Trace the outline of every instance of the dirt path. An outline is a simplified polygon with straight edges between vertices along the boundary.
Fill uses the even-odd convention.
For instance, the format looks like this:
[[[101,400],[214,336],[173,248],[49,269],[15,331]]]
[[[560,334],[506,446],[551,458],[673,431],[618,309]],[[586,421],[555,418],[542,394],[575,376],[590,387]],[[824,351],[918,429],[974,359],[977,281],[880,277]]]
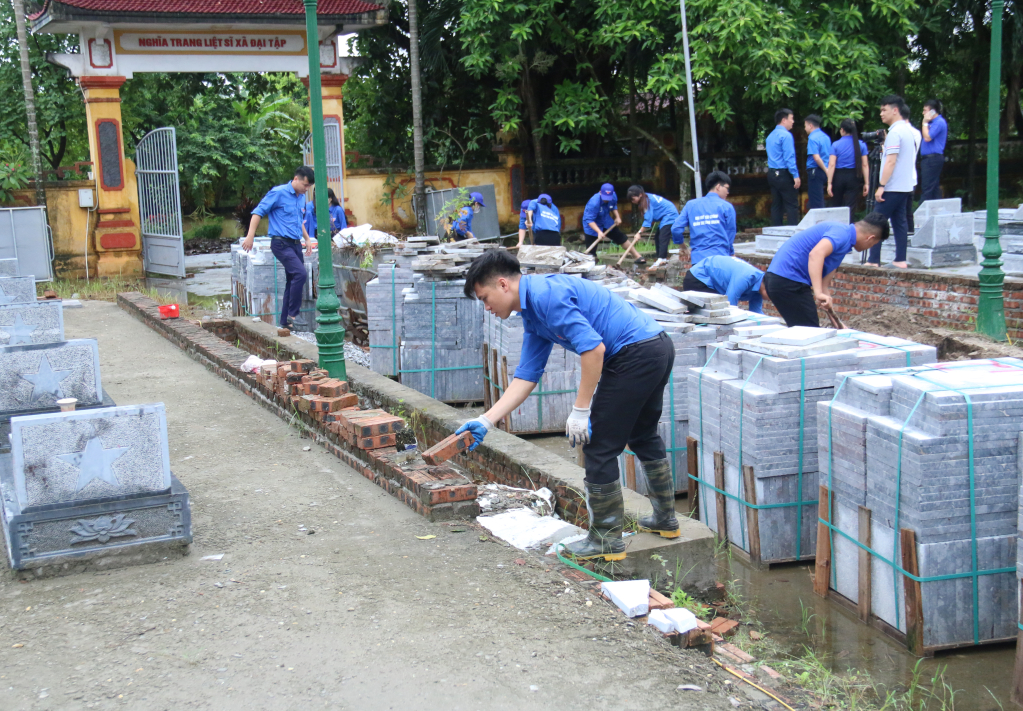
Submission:
[[[563,578],[544,561],[481,538],[474,528],[456,534],[450,526],[430,524],[315,445],[299,438],[287,426],[110,303],[87,302],[84,309],[65,312],[67,336],[99,338],[104,385],[118,404],[163,401],[167,406],[172,467],[191,492],[195,538],[192,555],[150,566],[25,583],[0,574],[0,707],[7,709],[421,709],[732,709],[728,695],[751,703],[701,655],[672,649],[642,625],[635,625]],[[680,683],[697,683],[708,692],[675,691]],[[203,555],[225,553],[221,562],[201,561]]]

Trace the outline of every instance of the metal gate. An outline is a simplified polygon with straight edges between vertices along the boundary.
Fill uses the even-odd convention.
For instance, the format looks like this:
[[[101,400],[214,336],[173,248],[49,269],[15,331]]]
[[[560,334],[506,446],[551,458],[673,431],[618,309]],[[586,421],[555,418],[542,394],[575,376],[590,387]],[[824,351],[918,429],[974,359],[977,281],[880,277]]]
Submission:
[[[337,119],[333,117],[325,117],[324,122],[325,155],[328,187],[333,189],[342,207],[344,206],[344,200],[342,180],[343,171],[342,162],[341,133],[340,125]],[[312,137],[308,136],[303,146],[305,165],[313,168]]]
[[[185,278],[185,265],[183,243],[183,234],[176,149],[176,133],[174,127],[165,127],[149,132],[136,146],[136,171],[141,223],[142,248],[145,271]]]

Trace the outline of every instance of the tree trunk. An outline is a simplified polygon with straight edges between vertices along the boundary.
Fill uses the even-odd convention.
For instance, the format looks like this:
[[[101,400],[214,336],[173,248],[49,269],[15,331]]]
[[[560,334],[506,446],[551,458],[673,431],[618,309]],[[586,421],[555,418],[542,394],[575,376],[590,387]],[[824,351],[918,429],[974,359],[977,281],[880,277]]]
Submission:
[[[973,60],[972,81],[973,99],[970,103],[968,130],[967,168],[966,187],[968,201],[971,206],[976,206],[976,183],[975,179],[976,167],[976,142],[978,111],[978,107],[980,103],[980,90],[982,83],[982,63],[979,58]]]
[[[630,171],[632,182],[637,185],[640,181],[640,171],[638,149],[638,136],[636,130],[636,92],[633,53],[630,48],[627,52],[626,56],[629,85],[629,113],[630,141]]]
[[[425,206],[425,161],[423,137],[421,82],[419,64],[419,38],[416,0],[408,0],[408,10],[410,45],[410,65],[412,98],[415,187],[413,207],[417,220],[417,230],[421,235],[425,229]]]
[[[531,130],[530,131],[533,147],[535,167],[539,192],[544,194],[547,189],[546,175],[544,162],[543,147],[536,96],[533,90],[531,82],[531,72],[528,59],[523,73],[524,93]]]
[[[13,11],[15,16],[17,37],[19,45],[20,62],[24,96],[26,108],[30,150],[35,181],[36,199],[37,204],[45,207],[45,194],[38,131],[27,36],[24,5],[23,0],[12,0]]]
[[[1014,65],[1010,67],[1010,73],[1007,90],[1006,106],[1001,121],[1000,132],[1003,139],[1008,137],[1009,131],[1014,127],[1017,115],[1020,113],[1020,100],[1021,80],[1023,80],[1023,66],[1018,66]]]

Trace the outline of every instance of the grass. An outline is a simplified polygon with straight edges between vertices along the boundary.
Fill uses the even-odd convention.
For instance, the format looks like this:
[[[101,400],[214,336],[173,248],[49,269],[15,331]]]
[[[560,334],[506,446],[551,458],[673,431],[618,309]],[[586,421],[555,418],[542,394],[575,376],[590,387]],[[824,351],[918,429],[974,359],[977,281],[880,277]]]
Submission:
[[[614,253],[621,254],[624,250],[624,245],[618,245],[608,242],[602,242],[596,249],[603,253]],[[635,249],[641,253],[646,252],[656,252],[656,246],[651,240],[641,240],[635,245]]]
[[[90,300],[116,302],[117,293],[128,292],[139,292],[160,304],[179,303],[182,318],[191,315],[189,304],[176,302],[174,298],[160,294],[155,288],[146,287],[145,278],[119,277],[97,278],[89,280],[69,279],[59,279],[37,285],[38,296],[42,296],[44,291],[53,289],[61,299],[77,298],[81,300]]]

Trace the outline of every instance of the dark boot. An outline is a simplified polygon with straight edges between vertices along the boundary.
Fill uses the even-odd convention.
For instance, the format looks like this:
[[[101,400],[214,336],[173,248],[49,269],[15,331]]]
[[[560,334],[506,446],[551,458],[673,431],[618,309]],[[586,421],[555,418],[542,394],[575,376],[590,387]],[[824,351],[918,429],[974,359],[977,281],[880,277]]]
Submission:
[[[616,481],[611,483],[601,485],[584,482],[586,493],[590,524],[587,539],[567,544],[565,548],[577,559],[589,559],[601,557],[608,561],[622,560],[626,557],[625,546],[622,536],[624,521],[624,502],[620,482]]]
[[[648,497],[652,505],[653,511],[652,515],[643,518],[638,521],[639,530],[658,534],[666,538],[675,538],[681,535],[680,529],[674,506],[675,494],[675,486],[672,475],[669,460],[663,459],[643,463],[643,469],[646,475],[648,490]]]

